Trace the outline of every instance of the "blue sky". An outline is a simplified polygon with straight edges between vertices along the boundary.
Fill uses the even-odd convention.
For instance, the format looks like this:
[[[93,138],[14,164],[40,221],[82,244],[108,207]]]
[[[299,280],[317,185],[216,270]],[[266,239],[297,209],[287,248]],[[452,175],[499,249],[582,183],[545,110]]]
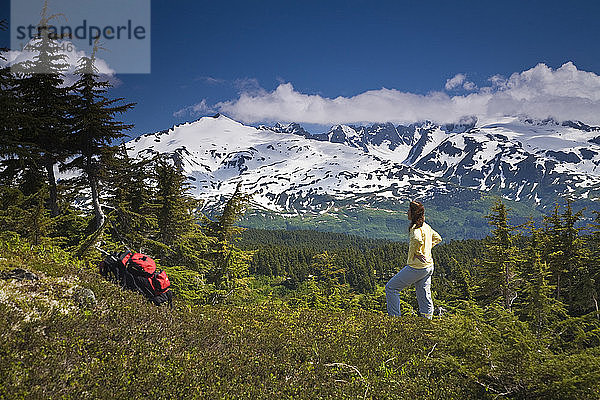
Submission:
[[[333,114],[332,122],[345,122],[354,107],[362,107],[362,119],[367,121],[370,108],[364,105],[366,97],[377,97],[374,107],[381,108],[381,98],[392,99],[389,107],[419,107],[420,102],[436,102],[446,95],[455,103],[470,94],[472,102],[479,104],[481,97],[498,90],[488,78],[495,76],[506,81],[512,74],[520,74],[542,63],[547,67],[516,77],[520,89],[534,87],[572,76],[578,76],[579,86],[568,93],[595,86],[600,70],[600,2],[592,1],[317,1],[180,1],[154,0],[152,4],[152,73],[147,75],[117,75],[121,83],[111,94],[139,104],[123,118],[136,125],[131,135],[160,130],[217,110],[249,123],[297,119],[309,126],[327,125],[326,115]],[[292,102],[311,103],[308,112],[325,103],[320,117],[311,117],[290,108]],[[577,105],[600,101],[592,92],[580,98]],[[447,117],[452,118],[472,106],[468,103]],[[252,106],[277,110],[264,114]],[[8,2],[3,0],[3,15],[8,15]],[[457,85],[446,85],[458,73]],[[595,104],[581,119],[596,112]],[[340,96],[345,109],[332,100]],[[562,65],[570,61],[573,66],[559,71]],[[402,121],[413,115],[409,113],[396,119]],[[535,104],[533,113],[544,105]]]

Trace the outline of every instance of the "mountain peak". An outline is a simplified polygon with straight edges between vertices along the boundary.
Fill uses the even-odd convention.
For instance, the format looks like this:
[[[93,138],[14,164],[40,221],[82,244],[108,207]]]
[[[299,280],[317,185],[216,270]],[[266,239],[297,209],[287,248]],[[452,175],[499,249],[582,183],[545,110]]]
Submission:
[[[576,129],[587,132],[600,131],[600,127],[588,125],[580,121],[575,121],[567,120],[569,121],[564,121],[562,122],[562,126],[570,127]]]

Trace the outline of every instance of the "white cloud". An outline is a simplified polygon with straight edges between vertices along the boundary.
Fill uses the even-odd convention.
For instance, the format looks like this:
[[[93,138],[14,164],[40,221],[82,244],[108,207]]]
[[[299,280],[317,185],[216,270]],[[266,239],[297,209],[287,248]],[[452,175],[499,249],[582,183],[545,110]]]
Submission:
[[[469,81],[465,81],[463,84],[463,89],[465,89],[467,91],[473,91],[477,89],[477,87],[473,82]]]
[[[203,99],[201,102],[188,107],[186,107],[173,113],[173,117],[183,117],[187,115],[198,115],[210,112],[213,110],[207,105],[206,99]]]
[[[216,85],[221,84],[226,82],[224,79],[212,77],[210,76],[202,76],[197,78],[194,80],[202,81],[208,84],[212,85]]]
[[[224,84],[235,88],[239,93],[253,96],[257,96],[266,94],[265,90],[261,88],[257,79],[253,78],[246,78],[229,81],[224,79],[215,78],[208,76],[203,76],[196,79],[211,85]],[[213,114],[217,112],[215,108],[208,105],[206,99],[202,99],[201,102],[195,104],[181,109],[173,113],[173,117],[182,118],[188,116],[197,116],[210,113]]]
[[[513,73],[504,86],[509,90],[513,97],[524,100],[530,100],[542,96],[547,96],[559,98],[579,98],[594,101],[600,101],[600,77],[594,73],[578,70],[576,66],[571,62],[567,62],[555,71],[544,64],[539,64],[535,67],[521,73]]]
[[[579,120],[593,124],[600,124],[600,76],[594,73],[578,70],[573,63],[569,62],[555,70],[541,63],[528,70],[513,74],[507,79],[497,75],[489,78],[490,86],[479,88],[467,81],[465,74],[458,74],[446,83],[446,88],[456,88],[460,86],[473,93],[452,96],[442,91],[433,92],[424,95],[384,88],[377,90],[372,90],[349,97],[328,98],[318,95],[301,93],[295,90],[291,83],[282,83],[274,90],[270,92],[255,86],[241,92],[239,98],[218,103],[210,108],[205,101],[180,111],[180,117],[185,110],[198,113],[216,110],[246,123],[286,121],[321,124],[387,122],[405,123],[426,120],[441,122],[459,121],[464,115],[474,115],[481,119],[486,119],[500,116],[525,114],[535,118],[546,118],[551,116],[559,120]]]
[[[467,91],[472,91],[478,88],[473,82],[467,80],[465,74],[459,73],[452,78],[447,80],[445,86],[445,90],[451,90],[456,89],[461,87]]]
[[[430,94],[426,96],[405,93],[392,89],[382,89],[365,92],[353,97],[324,98],[318,95],[310,95],[297,92],[290,83],[281,84],[273,91],[254,95],[243,92],[237,100],[218,103],[215,107],[220,111],[244,122],[275,121],[294,121],[320,124],[377,121],[418,120],[423,114],[436,115],[443,112],[450,99],[446,94],[439,92]]]
[[[494,87],[496,87],[504,85],[506,82],[506,78],[503,77],[503,76],[496,74],[498,75],[494,75],[489,78],[488,79],[489,83],[490,81]]]
[[[460,74],[456,74],[453,78],[447,80],[445,85],[445,89],[447,90],[451,90],[462,85],[466,78],[467,77],[463,74],[459,73]]]

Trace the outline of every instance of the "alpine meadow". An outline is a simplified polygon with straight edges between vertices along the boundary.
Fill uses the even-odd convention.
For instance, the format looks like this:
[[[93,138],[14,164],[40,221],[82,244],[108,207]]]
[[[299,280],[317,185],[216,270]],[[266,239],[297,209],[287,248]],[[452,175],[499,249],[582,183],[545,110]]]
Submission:
[[[0,20],[0,69],[0,399],[600,399],[600,66],[596,18],[600,5],[508,0],[505,6],[475,3],[343,2],[162,2],[151,0],[106,1],[88,5],[71,0],[11,0]],[[77,37],[78,15],[84,15],[85,39]],[[23,47],[10,39],[31,34]]]

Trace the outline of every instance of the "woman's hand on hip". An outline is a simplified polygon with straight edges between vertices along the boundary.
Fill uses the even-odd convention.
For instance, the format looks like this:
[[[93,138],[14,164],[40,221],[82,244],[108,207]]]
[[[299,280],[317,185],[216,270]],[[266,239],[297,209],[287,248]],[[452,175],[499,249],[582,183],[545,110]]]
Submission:
[[[415,253],[414,258],[416,258],[423,263],[426,263],[427,260],[425,256],[421,254],[416,254]]]

